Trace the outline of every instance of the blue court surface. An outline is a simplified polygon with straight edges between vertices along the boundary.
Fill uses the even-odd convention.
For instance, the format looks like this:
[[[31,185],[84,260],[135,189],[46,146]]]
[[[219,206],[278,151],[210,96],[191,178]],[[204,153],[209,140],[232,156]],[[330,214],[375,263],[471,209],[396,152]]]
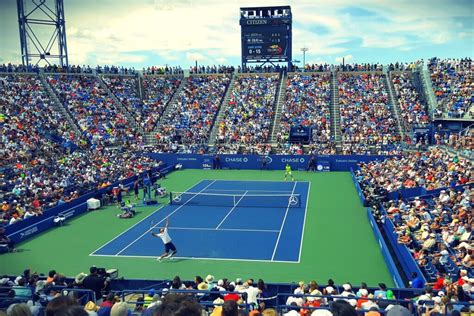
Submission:
[[[137,257],[157,257],[163,253],[164,247],[161,239],[151,236],[151,230],[158,232],[160,227],[164,226],[168,217],[170,221],[169,233],[178,250],[176,258],[190,259],[237,260],[254,261],[299,262],[300,258],[310,183],[306,182],[203,180],[183,193],[173,193],[170,199],[171,203],[160,208],[92,253],[91,256]]]

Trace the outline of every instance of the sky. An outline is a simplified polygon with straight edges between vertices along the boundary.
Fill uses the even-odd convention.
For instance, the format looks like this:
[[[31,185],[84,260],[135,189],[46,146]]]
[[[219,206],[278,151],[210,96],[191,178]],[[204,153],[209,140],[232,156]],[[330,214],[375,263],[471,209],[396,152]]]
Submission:
[[[241,57],[239,15],[239,7],[291,5],[293,17],[293,58],[302,62],[301,47],[307,47],[306,63],[339,63],[343,57],[350,63],[377,63],[406,62],[433,57],[448,58],[474,57],[474,0],[305,0],[295,1],[185,0],[64,0],[69,64],[84,65],[114,65],[140,68],[153,65],[160,66],[166,65],[188,67],[196,62],[201,65],[239,65]],[[11,62],[17,64],[21,63],[17,9],[15,0],[0,0],[0,64]],[[51,32],[43,27],[37,33],[48,40]],[[23,0],[31,5],[31,0]],[[45,0],[51,4],[55,0]]]

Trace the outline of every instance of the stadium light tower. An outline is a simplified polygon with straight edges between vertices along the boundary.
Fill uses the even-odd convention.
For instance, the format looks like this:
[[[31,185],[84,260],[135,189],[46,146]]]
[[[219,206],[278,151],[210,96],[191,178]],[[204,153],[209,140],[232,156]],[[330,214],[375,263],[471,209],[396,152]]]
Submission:
[[[310,49],[306,47],[304,47],[300,49],[303,53],[303,73],[305,70],[305,56],[306,52]]]
[[[56,63],[63,67],[68,67],[68,59],[63,0],[17,0],[18,17],[19,27],[22,62],[24,66],[31,65],[38,65],[42,60],[51,66],[50,60],[59,60]]]

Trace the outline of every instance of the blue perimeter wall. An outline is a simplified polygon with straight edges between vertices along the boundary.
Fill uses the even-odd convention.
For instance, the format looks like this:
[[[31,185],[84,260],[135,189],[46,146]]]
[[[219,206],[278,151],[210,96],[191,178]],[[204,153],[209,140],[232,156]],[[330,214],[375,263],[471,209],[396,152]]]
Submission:
[[[44,212],[43,216],[29,218],[11,225],[5,226],[6,234],[10,239],[16,243],[21,242],[47,230],[55,226],[53,221],[56,216],[61,215],[68,219],[87,212],[87,200],[91,198],[99,198],[106,192],[112,188],[122,184],[125,186],[131,186],[138,176],[133,176],[133,177],[116,182],[105,188],[99,189],[86,194],[72,201],[49,209]],[[175,166],[165,166],[164,168],[160,168],[160,172],[165,174],[173,170]]]
[[[270,170],[283,170],[287,162],[291,166],[293,170],[307,170],[311,156],[307,155],[250,155],[236,154],[234,155],[228,154],[219,155],[222,169],[244,169],[257,170],[262,168],[262,163],[264,159],[268,162],[266,167]],[[320,155],[315,156],[316,160],[317,171],[350,171],[352,167],[354,170],[359,162],[367,162],[376,160],[380,161],[392,156],[373,155],[375,156],[357,155],[350,156],[338,155]],[[212,169],[215,155],[182,154],[150,153],[148,157],[162,161],[167,165],[182,164],[184,168],[195,169]]]

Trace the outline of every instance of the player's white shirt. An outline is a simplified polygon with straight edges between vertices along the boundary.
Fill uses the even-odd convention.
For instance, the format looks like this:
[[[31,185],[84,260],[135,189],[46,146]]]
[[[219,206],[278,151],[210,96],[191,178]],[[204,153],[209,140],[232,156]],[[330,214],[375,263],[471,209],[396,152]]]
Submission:
[[[170,242],[171,242],[171,238],[168,233],[168,228],[165,228],[163,232],[163,233],[156,234],[159,236],[157,237],[160,237],[164,244],[166,244]]]

